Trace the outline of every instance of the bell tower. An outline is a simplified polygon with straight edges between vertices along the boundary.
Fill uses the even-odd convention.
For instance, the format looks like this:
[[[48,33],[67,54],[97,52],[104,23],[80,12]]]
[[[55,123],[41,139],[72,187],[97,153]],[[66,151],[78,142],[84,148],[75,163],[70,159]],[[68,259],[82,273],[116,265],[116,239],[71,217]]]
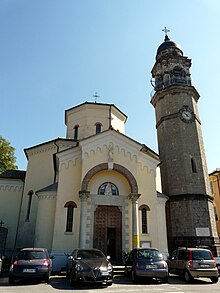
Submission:
[[[202,135],[201,124],[197,105],[200,95],[192,84],[190,74],[191,60],[187,57],[183,55],[183,52],[178,44],[170,40],[167,34],[168,30],[165,27],[165,38],[163,43],[159,47],[156,54],[156,61],[151,72],[153,81],[154,91],[151,102],[155,108],[156,118],[156,124],[160,161],[162,187],[162,192],[170,197],[166,205],[168,243],[170,252],[178,246],[196,247],[194,246],[204,246],[208,247],[216,254],[218,250],[219,240],[217,234],[216,226],[213,207],[213,198],[211,194],[210,185],[206,162],[205,152]]]

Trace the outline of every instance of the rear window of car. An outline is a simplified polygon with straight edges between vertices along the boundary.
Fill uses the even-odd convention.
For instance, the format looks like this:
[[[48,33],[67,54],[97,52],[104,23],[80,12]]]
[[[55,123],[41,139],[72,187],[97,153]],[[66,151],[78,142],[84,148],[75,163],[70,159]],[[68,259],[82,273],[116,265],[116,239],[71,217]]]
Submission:
[[[163,259],[163,257],[162,253],[158,252],[160,251],[154,250],[142,250],[138,251],[138,258],[141,259],[146,259],[161,260]]]
[[[192,259],[195,260],[212,260],[212,256],[210,252],[211,251],[206,250],[208,251],[193,251],[192,254]]]
[[[20,260],[39,259],[47,259],[47,255],[46,252],[42,251],[21,251],[18,255],[17,259]]]

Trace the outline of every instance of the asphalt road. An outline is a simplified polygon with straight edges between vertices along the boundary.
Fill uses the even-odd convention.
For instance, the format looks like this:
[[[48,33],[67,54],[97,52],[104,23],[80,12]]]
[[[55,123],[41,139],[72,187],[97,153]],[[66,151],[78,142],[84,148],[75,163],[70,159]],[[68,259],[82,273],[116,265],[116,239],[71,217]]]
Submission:
[[[168,284],[161,284],[154,281],[141,282],[137,284],[133,284],[130,279],[124,276],[116,276],[114,279],[113,285],[109,287],[91,286],[83,286],[71,287],[68,282],[64,276],[52,276],[49,284],[43,283],[38,283],[33,281],[23,282],[18,282],[14,285],[8,285],[8,277],[0,277],[0,293],[9,293],[13,292],[20,293],[52,293],[56,292],[67,293],[71,291],[83,293],[95,293],[99,292],[118,293],[138,293],[142,292],[161,293],[208,293],[206,292],[215,293],[220,292],[220,281],[216,284],[212,284],[209,279],[200,279],[194,280],[193,284],[189,284],[179,278],[175,276],[170,276]]]

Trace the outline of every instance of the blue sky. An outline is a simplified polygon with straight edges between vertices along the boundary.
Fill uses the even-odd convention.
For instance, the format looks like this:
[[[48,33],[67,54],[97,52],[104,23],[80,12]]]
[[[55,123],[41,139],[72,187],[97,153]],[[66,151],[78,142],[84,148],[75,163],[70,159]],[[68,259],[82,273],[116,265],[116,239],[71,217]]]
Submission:
[[[156,51],[165,38],[162,30],[165,26],[170,29],[169,37],[180,45],[185,55],[192,59],[191,75],[194,85],[200,93],[199,109],[209,173],[220,166],[219,159],[220,138],[218,118],[220,106],[219,82],[220,54],[220,0],[187,0],[183,1],[165,0],[0,0],[0,106],[1,112],[0,135],[7,139],[16,150],[17,166],[25,171],[27,164],[23,149],[66,135],[64,116],[65,110],[86,101],[94,101],[93,93],[98,92],[100,103],[113,103],[127,115],[126,134],[157,152],[157,143],[154,107],[150,104],[151,84],[151,70],[154,64]]]

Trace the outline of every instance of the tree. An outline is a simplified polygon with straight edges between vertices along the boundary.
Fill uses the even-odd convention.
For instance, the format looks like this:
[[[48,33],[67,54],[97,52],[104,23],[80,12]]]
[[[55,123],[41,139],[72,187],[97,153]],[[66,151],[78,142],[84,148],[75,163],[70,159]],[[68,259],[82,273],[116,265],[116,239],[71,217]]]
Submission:
[[[15,165],[16,159],[14,152],[16,150],[10,144],[10,143],[1,136],[0,137],[0,174],[4,172],[4,171],[8,169],[13,170],[18,169],[17,165]]]

